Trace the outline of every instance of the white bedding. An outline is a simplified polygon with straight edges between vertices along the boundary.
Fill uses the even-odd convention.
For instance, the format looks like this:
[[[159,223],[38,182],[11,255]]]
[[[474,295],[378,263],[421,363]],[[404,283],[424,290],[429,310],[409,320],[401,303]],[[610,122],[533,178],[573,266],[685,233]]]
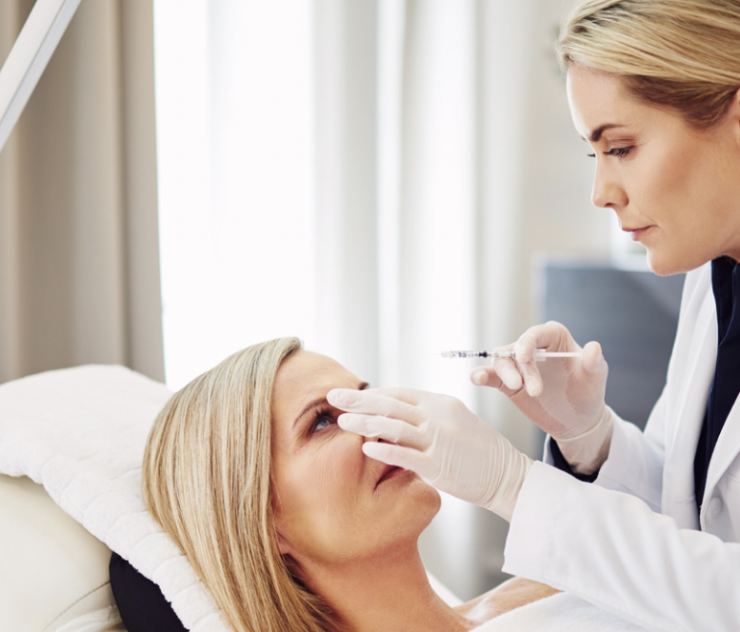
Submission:
[[[477,628],[473,632],[648,632],[645,628],[635,625],[621,618],[606,612],[574,596],[561,593],[517,609],[496,618]]]
[[[172,393],[165,386],[123,367],[115,366],[87,366],[39,374],[4,384],[0,388],[0,472],[13,476],[26,476],[43,485],[53,500],[96,537],[159,585],[185,626],[193,632],[229,632],[229,627],[185,558],[145,509],[140,491],[141,460],[147,435],[153,419]]]
[[[140,493],[140,464],[147,435],[154,417],[172,394],[166,387],[128,369],[117,366],[87,366],[39,374],[4,384],[0,388],[0,473],[15,476],[27,476],[45,487],[52,499],[96,537],[159,585],[186,627],[193,632],[231,632],[229,627],[187,561],[146,511]],[[478,628],[478,632],[558,632],[635,632],[639,629],[574,597],[558,595],[511,612]],[[104,630],[109,612],[101,611],[64,632],[88,632]]]

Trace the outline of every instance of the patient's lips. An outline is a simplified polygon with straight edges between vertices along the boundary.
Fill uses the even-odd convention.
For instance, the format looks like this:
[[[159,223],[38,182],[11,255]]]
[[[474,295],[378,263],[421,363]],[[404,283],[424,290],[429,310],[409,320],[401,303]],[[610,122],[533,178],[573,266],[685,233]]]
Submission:
[[[407,471],[404,469],[397,466],[385,465],[381,471],[381,474],[376,484],[376,488],[382,483],[394,477]]]

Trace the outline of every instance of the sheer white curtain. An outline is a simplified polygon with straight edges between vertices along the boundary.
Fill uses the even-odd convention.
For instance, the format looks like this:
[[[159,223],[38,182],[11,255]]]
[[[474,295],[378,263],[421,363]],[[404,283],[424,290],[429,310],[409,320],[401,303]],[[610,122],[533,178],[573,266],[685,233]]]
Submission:
[[[441,349],[490,346],[514,340],[535,318],[531,261],[538,251],[603,255],[610,241],[606,215],[590,209],[588,161],[569,120],[564,91],[551,51],[558,20],[569,0],[523,0],[515,3],[490,0],[239,0],[155,0],[161,239],[167,381],[177,386],[237,348],[275,335],[300,335],[308,347],[335,357],[373,385],[400,385],[444,392],[458,396],[532,454],[541,439],[498,393],[472,388],[467,377],[472,364],[438,358]],[[469,597],[498,581],[505,524],[491,515],[446,497],[442,512],[421,543],[428,566],[459,595]]]
[[[311,16],[309,0],[260,2],[188,0],[184,2],[157,0],[155,4],[155,28],[160,214],[166,381],[177,388],[233,351],[258,341],[282,335],[299,335],[312,344],[316,298],[314,274],[313,165]]]

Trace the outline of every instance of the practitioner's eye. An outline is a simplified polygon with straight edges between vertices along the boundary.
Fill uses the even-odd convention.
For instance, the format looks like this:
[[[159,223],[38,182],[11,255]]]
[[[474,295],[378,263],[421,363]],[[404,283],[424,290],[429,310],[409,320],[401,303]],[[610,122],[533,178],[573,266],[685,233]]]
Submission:
[[[632,151],[632,146],[627,146],[629,147],[625,147],[613,148],[603,154],[610,156],[620,157],[625,157]]]
[[[631,145],[627,147],[613,148],[602,153],[607,156],[612,156],[620,158],[625,157],[630,154],[633,148]],[[596,153],[588,153],[586,157],[592,158],[596,158]]]

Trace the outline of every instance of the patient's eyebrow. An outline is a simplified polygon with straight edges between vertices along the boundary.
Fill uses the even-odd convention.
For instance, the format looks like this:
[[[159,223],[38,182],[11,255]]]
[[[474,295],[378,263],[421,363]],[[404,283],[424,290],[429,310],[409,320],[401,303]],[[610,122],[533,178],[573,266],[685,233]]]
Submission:
[[[322,405],[323,404],[328,404],[325,396],[321,396],[313,400],[306,405],[297,416],[294,421],[293,427],[295,427],[302,418],[309,412],[313,409]],[[362,382],[357,388],[357,390],[363,390],[368,389],[370,385],[366,382]]]

